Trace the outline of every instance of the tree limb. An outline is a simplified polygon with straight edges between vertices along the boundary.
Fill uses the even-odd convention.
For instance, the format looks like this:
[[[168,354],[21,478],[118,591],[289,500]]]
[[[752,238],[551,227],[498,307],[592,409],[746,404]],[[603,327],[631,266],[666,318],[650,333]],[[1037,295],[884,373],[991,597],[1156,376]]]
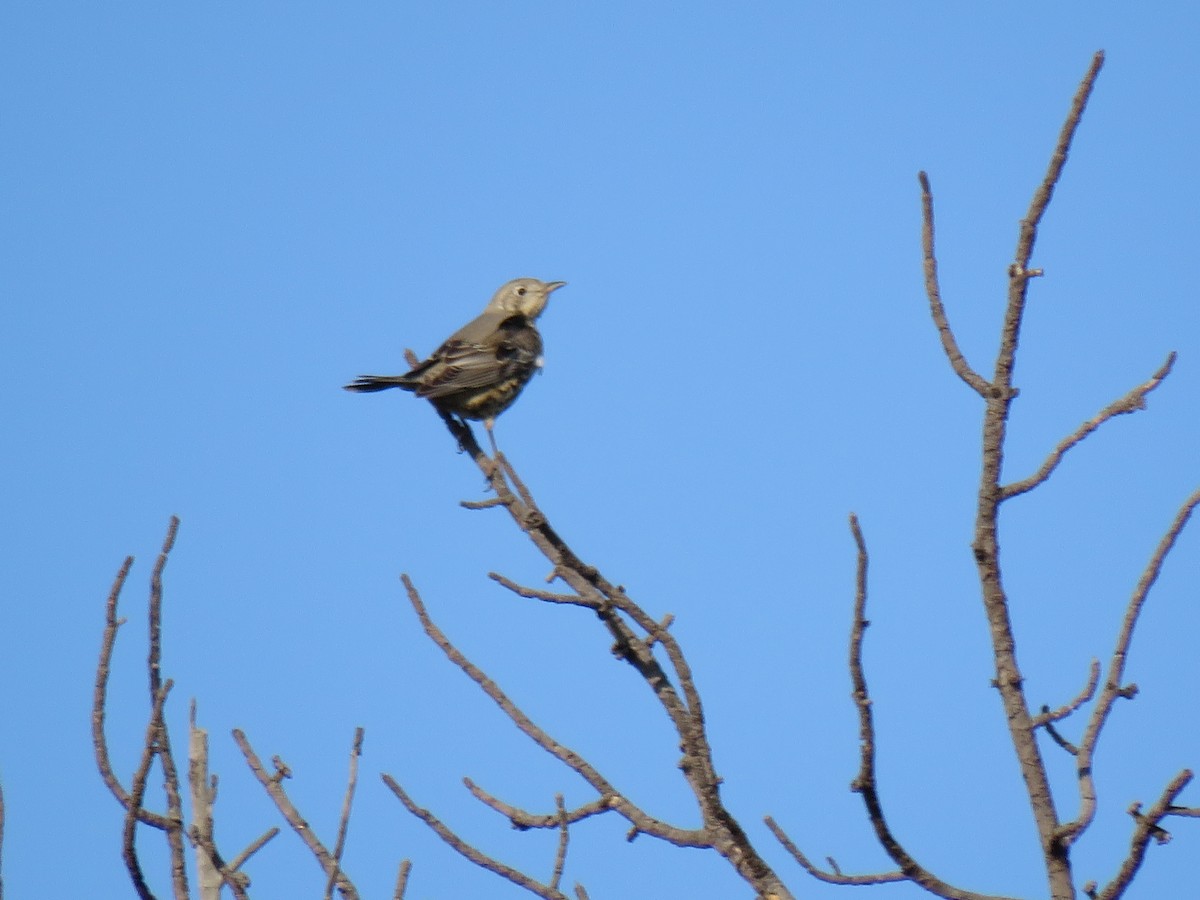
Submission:
[[[1131,696],[1137,687],[1123,685],[1125,666],[1135,627],[1149,592],[1158,578],[1165,561],[1200,501],[1200,488],[1186,499],[1149,560],[1134,590],[1126,609],[1100,695],[1091,715],[1077,754],[1077,764],[1080,806],[1075,818],[1062,826],[1057,836],[1064,846],[1069,846],[1088,828],[1095,816],[1097,800],[1093,769],[1094,758],[1100,736],[1118,698]]]
[[[557,888],[542,884],[529,876],[489,856],[465,841],[445,825],[429,810],[419,807],[390,775],[382,774],[383,781],[410,813],[424,822],[449,846],[469,861],[547,900],[569,900]]]
[[[278,763],[275,777],[268,775],[261,761],[240,729],[233,729],[232,735],[253,774],[269,795],[284,818],[307,846],[326,875],[334,874],[337,887],[345,900],[359,900],[359,894],[349,877],[317,837],[307,822],[292,803],[280,783],[287,768]]]
[[[1132,413],[1146,408],[1145,397],[1163,382],[1170,372],[1176,359],[1176,352],[1171,352],[1162,366],[1144,383],[1137,386],[1102,410],[1097,415],[1083,423],[1076,431],[1058,444],[1036,473],[1020,481],[1003,486],[1001,490],[1001,499],[1006,500],[1029,491],[1045,482],[1057,467],[1066,453],[1105,423],[1119,415]]]
[[[1200,810],[1181,810],[1173,805],[1175,799],[1193,778],[1193,772],[1185,769],[1175,776],[1166,787],[1157,802],[1144,814],[1140,811],[1141,804],[1135,803],[1128,810],[1136,822],[1129,853],[1113,880],[1095,896],[1100,900],[1116,900],[1122,896],[1144,861],[1145,853],[1152,837],[1158,844],[1166,844],[1171,836],[1158,824],[1168,815],[1200,815]]]
[[[931,316],[938,331],[944,351],[955,373],[978,394],[986,399],[991,394],[991,385],[971,367],[960,350],[950,325],[941,296],[938,274],[938,267],[934,246],[934,222],[933,201],[930,183],[927,173],[922,170],[918,175],[922,191],[922,206],[923,220],[922,235],[923,265],[926,292],[930,303]]]
[[[1063,719],[1079,709],[1084,703],[1088,702],[1093,698],[1098,684],[1100,673],[1100,664],[1098,659],[1093,659],[1090,666],[1088,679],[1084,687],[1076,697],[1068,703],[1054,710],[1050,710],[1049,706],[1043,706],[1041,713],[1032,719],[1033,728],[1043,727]]]

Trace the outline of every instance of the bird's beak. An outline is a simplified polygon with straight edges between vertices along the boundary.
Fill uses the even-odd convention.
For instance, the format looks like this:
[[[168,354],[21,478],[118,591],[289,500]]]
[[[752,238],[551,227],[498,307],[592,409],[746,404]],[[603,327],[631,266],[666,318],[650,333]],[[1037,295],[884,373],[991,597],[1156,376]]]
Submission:
[[[567,283],[563,281],[549,282],[546,287],[546,291],[547,295],[562,287],[566,285]]]

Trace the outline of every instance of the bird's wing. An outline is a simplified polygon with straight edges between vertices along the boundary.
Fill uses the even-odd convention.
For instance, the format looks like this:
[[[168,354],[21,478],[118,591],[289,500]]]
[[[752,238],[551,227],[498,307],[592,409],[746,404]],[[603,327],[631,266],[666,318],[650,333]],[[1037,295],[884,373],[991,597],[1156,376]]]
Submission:
[[[449,339],[420,368],[420,385],[417,394],[431,400],[491,385],[517,374],[526,373],[535,368],[542,349],[542,341],[536,329],[525,317],[518,315],[505,318],[484,315],[466,326]]]

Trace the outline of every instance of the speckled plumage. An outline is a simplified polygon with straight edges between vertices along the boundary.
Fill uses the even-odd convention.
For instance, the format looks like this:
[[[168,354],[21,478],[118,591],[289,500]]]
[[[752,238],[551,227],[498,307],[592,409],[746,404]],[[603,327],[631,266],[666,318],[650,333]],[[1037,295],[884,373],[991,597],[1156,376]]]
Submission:
[[[545,283],[533,278],[521,278],[507,283],[499,289],[481,315],[453,334],[427,359],[403,375],[388,376],[366,375],[345,386],[348,391],[374,392],[394,387],[410,391],[429,400],[442,411],[470,419],[484,420],[490,432],[492,420],[511,405],[540,366],[543,342],[534,322],[545,309],[550,294],[565,283],[558,282]]]

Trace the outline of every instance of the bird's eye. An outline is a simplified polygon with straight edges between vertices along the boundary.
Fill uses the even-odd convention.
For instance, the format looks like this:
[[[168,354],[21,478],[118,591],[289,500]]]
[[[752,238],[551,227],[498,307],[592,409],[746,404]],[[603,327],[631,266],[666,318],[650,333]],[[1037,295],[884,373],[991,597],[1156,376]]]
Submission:
[[[527,292],[527,288],[523,286],[522,287],[518,287],[516,293],[520,296],[524,296]]]

